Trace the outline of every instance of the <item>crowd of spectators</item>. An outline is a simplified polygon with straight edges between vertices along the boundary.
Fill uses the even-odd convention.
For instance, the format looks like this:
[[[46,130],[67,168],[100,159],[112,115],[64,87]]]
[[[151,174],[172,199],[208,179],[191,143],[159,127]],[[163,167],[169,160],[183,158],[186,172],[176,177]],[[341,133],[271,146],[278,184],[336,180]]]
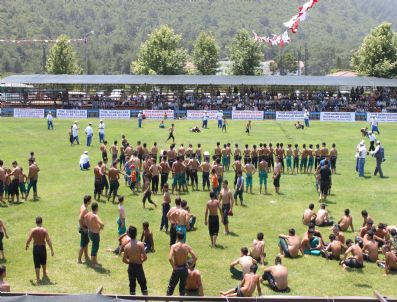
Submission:
[[[116,98],[106,94],[84,95],[80,100],[76,96],[70,97],[71,93],[63,93],[61,97],[51,103],[56,108],[60,103],[63,109],[116,109],[120,108],[127,109],[178,110],[257,110],[269,112],[276,111],[300,111],[306,109],[312,112],[326,111],[331,112],[397,112],[397,90],[384,89],[366,90],[362,87],[353,88],[349,91],[335,91],[319,90],[311,92],[302,91],[286,92],[262,91],[252,88],[246,88],[239,91],[236,86],[235,90],[230,89],[226,91],[214,90],[210,92],[196,92],[188,89],[183,92],[164,92],[160,90],[154,90],[130,95],[124,94]],[[27,105],[32,105],[31,99]]]

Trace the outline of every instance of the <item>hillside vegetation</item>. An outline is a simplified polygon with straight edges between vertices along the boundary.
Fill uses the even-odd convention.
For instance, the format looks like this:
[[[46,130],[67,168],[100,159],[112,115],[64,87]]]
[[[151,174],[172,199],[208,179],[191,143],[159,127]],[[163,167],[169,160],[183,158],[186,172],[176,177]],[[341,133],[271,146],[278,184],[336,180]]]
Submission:
[[[137,0],[1,0],[0,11],[0,39],[36,39],[55,38],[61,34],[66,34],[74,38],[80,38],[93,29],[95,35],[90,37],[88,48],[90,73],[107,74],[130,73],[130,63],[136,57],[141,43],[153,29],[161,24],[167,24],[173,27],[177,33],[182,34],[184,46],[191,52],[194,41],[201,31],[209,31],[214,34],[220,47],[221,59],[228,59],[228,44],[239,29],[255,30],[259,34],[277,34],[284,30],[282,23],[296,13],[297,7],[305,1],[277,0],[156,0],[149,1]],[[308,69],[309,74],[326,74],[332,67],[347,68],[350,63],[351,51],[359,46],[364,36],[375,26],[384,21],[392,22],[397,19],[397,11],[393,0],[320,0],[317,6],[311,11],[308,20],[302,24],[299,35],[295,35],[291,45],[286,47],[294,51],[300,48],[303,56],[306,43],[309,56]],[[1,43],[0,48],[0,73],[10,72],[17,73],[40,73],[43,69],[43,47],[40,43],[32,44],[9,44]],[[264,55],[266,59],[273,59],[280,49],[267,47]],[[76,43],[77,52],[84,67],[84,43]],[[49,46],[44,51],[48,54]]]

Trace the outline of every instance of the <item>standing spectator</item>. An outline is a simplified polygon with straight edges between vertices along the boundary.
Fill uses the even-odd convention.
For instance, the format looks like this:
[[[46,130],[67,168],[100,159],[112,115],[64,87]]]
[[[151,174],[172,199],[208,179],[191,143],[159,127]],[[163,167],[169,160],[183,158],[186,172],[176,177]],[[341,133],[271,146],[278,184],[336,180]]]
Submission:
[[[86,133],[87,137],[87,141],[86,143],[87,147],[91,146],[92,139],[93,135],[92,123],[90,121],[88,125],[85,129],[84,132]]]
[[[209,118],[207,114],[207,112],[204,112],[202,120],[202,127],[203,129],[207,129],[208,127],[208,118]]]
[[[143,115],[142,111],[139,111],[138,116],[138,127],[141,128],[142,128]]]
[[[28,250],[30,242],[33,240],[33,257],[36,275],[36,285],[40,284],[40,266],[43,270],[43,280],[44,278],[48,279],[46,268],[47,259],[46,246],[46,242],[50,248],[52,257],[54,253],[51,241],[47,230],[42,227],[42,217],[36,217],[36,227],[32,229],[27,240],[25,249]]]
[[[305,109],[304,116],[305,127],[308,127],[306,128],[310,127],[309,121],[310,115],[307,109]]]
[[[369,132],[368,137],[370,141],[370,147],[368,151],[374,151],[375,149],[375,145],[376,137],[373,132]]]
[[[219,110],[217,114],[218,128],[221,128],[222,130],[223,113],[222,110]]]
[[[4,252],[3,241],[4,236],[7,240],[8,238],[8,236],[6,228],[2,220],[0,220],[0,250],[1,260],[5,260]],[[1,279],[1,275],[0,277]]]
[[[51,127],[51,130],[55,129],[53,127],[53,119],[51,111],[49,111],[49,113],[47,115],[47,123],[48,129],[49,131]]]
[[[379,171],[380,178],[384,178],[383,173],[381,166],[382,162],[385,161],[385,156],[384,149],[379,140],[376,144],[377,146],[375,150],[370,152],[370,153],[376,160],[376,167],[374,172],[374,176],[376,176]]]
[[[78,122],[76,121],[74,121],[74,125],[73,123],[71,131],[72,136],[71,140],[71,144],[72,146],[75,140],[79,146],[80,142],[79,144],[78,132],[79,128],[78,126]]]
[[[98,127],[99,131],[98,129],[99,135],[99,143],[102,143],[105,139],[105,125],[102,119],[101,119]]]
[[[377,132],[378,136],[380,133],[378,127],[378,121],[376,117],[374,116],[372,116],[371,121],[371,132]]]
[[[358,152],[358,169],[359,175],[360,177],[364,177],[364,173],[365,161],[367,153],[367,148],[366,150],[365,142],[361,141],[360,144],[360,146]]]
[[[100,241],[100,231],[103,230],[104,226],[103,222],[101,220],[97,214],[99,209],[97,203],[93,202],[91,206],[92,212],[88,212],[85,217],[86,225],[87,223],[88,231],[89,239],[90,239],[92,243],[91,252],[91,263],[93,268],[98,268],[99,266],[97,262],[97,254],[99,249]]]

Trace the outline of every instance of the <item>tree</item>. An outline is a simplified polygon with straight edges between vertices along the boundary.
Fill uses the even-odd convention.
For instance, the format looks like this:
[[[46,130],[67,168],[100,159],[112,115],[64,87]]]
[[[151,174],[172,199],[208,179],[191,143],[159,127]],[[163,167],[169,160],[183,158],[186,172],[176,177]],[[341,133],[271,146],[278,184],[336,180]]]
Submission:
[[[216,73],[216,69],[218,65],[219,54],[218,53],[218,47],[216,43],[215,38],[210,34],[203,32],[199,34],[199,35],[195,43],[193,51],[193,62],[200,73],[204,75],[211,75]]]
[[[250,35],[246,30],[240,30],[235,37],[232,42],[230,48],[230,60],[232,61],[232,65],[231,70],[233,75],[255,75],[257,69],[260,65],[260,61],[262,57],[261,45],[254,41]]]
[[[292,52],[285,52],[281,50],[274,60],[276,62],[270,66],[271,70],[273,73],[277,70],[279,71],[280,75],[285,75],[289,72],[293,73],[297,71],[297,59]]]
[[[132,62],[131,69],[135,74],[151,74],[172,75],[185,73],[185,65],[187,57],[187,51],[181,47],[181,42],[182,38],[181,35],[175,34],[173,29],[167,25],[163,25],[153,31],[145,42],[141,44],[140,51],[137,60]]]
[[[50,50],[46,66],[47,72],[51,74],[79,74],[83,71],[80,65],[79,65],[73,45],[69,42],[69,37],[65,35],[62,35],[57,38],[57,42],[54,44]]]
[[[353,54],[352,61],[352,66],[358,73],[369,76],[391,78],[397,76],[397,33],[393,32],[391,27],[392,23],[381,23],[378,27],[374,28],[368,36],[364,38],[364,40],[360,48]]]

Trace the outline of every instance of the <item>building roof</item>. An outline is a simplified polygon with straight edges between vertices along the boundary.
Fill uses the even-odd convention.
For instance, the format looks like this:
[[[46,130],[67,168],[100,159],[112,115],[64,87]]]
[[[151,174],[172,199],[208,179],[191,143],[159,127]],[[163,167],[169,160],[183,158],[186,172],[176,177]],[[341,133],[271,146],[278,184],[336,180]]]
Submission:
[[[12,75],[1,80],[0,83],[35,85],[110,85],[114,86],[119,85],[130,85],[187,86],[236,86],[240,85],[251,86],[306,86],[341,87],[345,86],[354,87],[358,86],[371,87],[397,87],[397,79],[391,79],[368,77],[345,77],[323,76],[211,76],[189,75],[55,75],[42,74],[38,75]]]
[[[328,76],[343,77],[356,77],[359,75],[355,72],[351,71],[340,71],[333,73],[328,75]]]

